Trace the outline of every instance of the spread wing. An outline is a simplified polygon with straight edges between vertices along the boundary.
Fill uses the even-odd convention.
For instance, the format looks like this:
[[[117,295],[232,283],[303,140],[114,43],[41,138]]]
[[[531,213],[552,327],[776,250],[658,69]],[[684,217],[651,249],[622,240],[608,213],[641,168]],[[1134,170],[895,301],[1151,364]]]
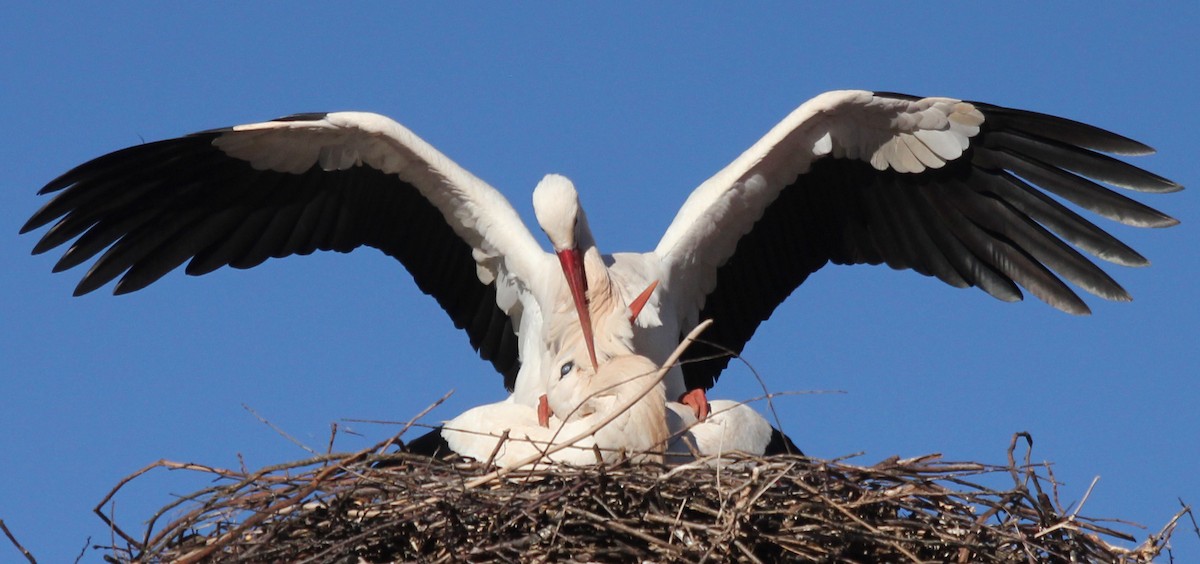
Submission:
[[[121,294],[141,289],[186,262],[186,273],[198,276],[227,265],[247,269],[271,258],[328,250],[347,252],[364,245],[378,249],[402,262],[422,291],[433,296],[484,359],[491,361],[511,390],[519,365],[515,328],[522,313],[515,292],[544,278],[541,270],[552,264],[503,195],[454,163],[404,127],[381,115],[353,112],[295,115],[271,121],[235,126],[127,148],[84,163],[47,184],[39,193],[56,195],[23,226],[23,234],[53,222],[33,250],[39,254],[73,241],[53,269],[58,272],[95,259],[75,290],[76,295],[88,293],[119,277],[114,293]]]
[[[1147,192],[1172,192],[1182,186],[1104,154],[1139,155],[1153,152],[1148,146],[1095,127],[1053,116],[973,102],[860,91],[837,91],[824,94],[802,105],[741,156],[693,192],[655,249],[667,272],[664,283],[684,310],[700,313],[681,329],[686,332],[699,319],[715,319],[705,338],[739,353],[762,321],[811,274],[827,264],[885,264],[935,277],[955,287],[974,286],[1006,302],[1022,299],[1022,288],[1054,307],[1073,314],[1088,314],[1089,308],[1063,280],[1109,301],[1131,299],[1124,289],[1076,248],[1117,265],[1147,265],[1145,258],[1057,200],[1051,194],[1101,216],[1137,227],[1166,227],[1179,222],[1098,183]],[[684,365],[688,387],[710,387],[728,359]],[[715,352],[695,347],[694,357]]]

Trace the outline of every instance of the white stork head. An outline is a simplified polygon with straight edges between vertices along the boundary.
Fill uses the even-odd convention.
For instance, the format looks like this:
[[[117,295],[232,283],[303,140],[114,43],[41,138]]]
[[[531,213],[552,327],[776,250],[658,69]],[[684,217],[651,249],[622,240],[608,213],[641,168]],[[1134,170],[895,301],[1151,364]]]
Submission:
[[[550,240],[556,253],[572,249],[585,250],[595,244],[588,226],[585,214],[580,204],[578,193],[571,180],[559,174],[548,174],[538,183],[533,192],[533,205],[537,221]]]
[[[624,354],[604,360],[595,371],[583,361],[583,351],[577,342],[575,346],[564,347],[558,357],[558,374],[551,378],[547,397],[549,405],[554,414],[565,422],[588,421],[600,421],[627,405],[633,404],[606,425],[595,432],[595,444],[608,453],[623,450],[629,453],[662,452],[669,437],[669,430],[667,426],[665,388],[661,381],[654,382],[659,367],[649,359],[641,355]]]
[[[540,181],[533,191],[533,205],[537,221],[550,240],[561,265],[579,317],[589,357],[594,369],[598,366],[595,350],[591,318],[587,296],[588,285],[584,262],[585,253],[595,252],[595,244],[573,183],[563,175],[549,174]]]

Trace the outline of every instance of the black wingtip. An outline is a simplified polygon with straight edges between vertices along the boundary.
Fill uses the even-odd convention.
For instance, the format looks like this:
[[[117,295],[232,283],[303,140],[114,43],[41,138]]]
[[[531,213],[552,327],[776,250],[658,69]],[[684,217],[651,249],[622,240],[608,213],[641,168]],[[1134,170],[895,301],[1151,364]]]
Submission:
[[[787,435],[777,429],[772,428],[772,433],[771,438],[764,451],[764,455],[768,456],[784,454],[806,456]]]
[[[36,215],[30,218],[18,231],[18,235],[22,235],[36,229],[40,226],[34,220],[36,219]],[[35,252],[34,254],[39,254]]]
[[[71,169],[50,181],[37,191],[37,195],[42,196],[60,191],[74,183],[78,171],[82,166],[86,166],[87,162],[85,165],[81,165]]]
[[[423,456],[438,457],[453,453],[448,443],[442,435],[442,427],[440,426],[423,435],[406,443],[402,446],[402,451]]]
[[[1148,145],[1130,138],[1099,127],[1067,118],[1033,111],[1011,108],[973,101],[969,101],[985,113],[985,118],[994,126],[1009,127],[1080,147],[1111,154],[1123,156],[1140,156],[1152,154],[1156,151]]]
[[[50,209],[55,205],[54,199],[44,205],[27,220],[19,230],[19,234],[24,234],[39,228],[49,223],[62,214]],[[44,192],[39,192],[40,196]]]
[[[428,457],[432,459],[439,459],[455,454],[441,434],[442,429],[440,426],[423,435],[406,443],[401,441],[395,448],[394,453],[404,453]],[[402,460],[390,460],[384,459],[373,464],[371,468],[392,468],[406,463]]]
[[[1153,176],[1158,176],[1159,184],[1157,189],[1152,192],[1158,194],[1169,194],[1183,191],[1183,185],[1173,180],[1164,178],[1156,174]]]
[[[40,255],[58,246],[58,244],[51,241],[45,236],[37,242],[31,251],[31,255]],[[23,234],[26,231],[22,231]],[[55,270],[56,273],[59,270]]]
[[[84,276],[77,285],[72,294],[75,297],[79,297],[94,291],[102,286],[109,281],[109,280],[91,276],[89,271],[89,274]]]
[[[1069,314],[1077,316],[1084,317],[1092,315],[1091,308],[1081,301],[1076,307],[1060,307],[1055,305],[1056,308]],[[1114,300],[1117,301],[1130,301],[1128,300]]]

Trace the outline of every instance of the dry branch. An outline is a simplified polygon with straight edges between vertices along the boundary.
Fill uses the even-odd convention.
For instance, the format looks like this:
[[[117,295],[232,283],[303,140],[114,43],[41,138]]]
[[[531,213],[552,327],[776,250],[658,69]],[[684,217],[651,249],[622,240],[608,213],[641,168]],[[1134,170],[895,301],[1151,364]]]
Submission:
[[[16,538],[8,528],[2,519],[0,519],[0,529],[9,540],[15,548],[19,550],[26,559],[32,564],[37,564],[37,561],[29,550],[26,549]]]

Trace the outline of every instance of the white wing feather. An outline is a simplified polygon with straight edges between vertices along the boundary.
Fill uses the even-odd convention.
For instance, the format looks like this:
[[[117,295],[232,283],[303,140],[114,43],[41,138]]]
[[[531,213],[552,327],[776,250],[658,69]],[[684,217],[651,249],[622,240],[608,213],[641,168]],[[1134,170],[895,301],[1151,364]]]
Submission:
[[[546,279],[545,272],[555,266],[502,194],[452,161],[402,125],[385,116],[364,112],[335,112],[313,120],[273,121],[241,125],[215,139],[212,144],[228,155],[249,162],[253,168],[300,174],[318,163],[325,170],[344,170],[355,166],[364,165],[395,175],[414,186],[441,211],[456,234],[474,248],[474,257],[479,266],[477,273],[482,284],[497,282],[498,304],[506,313],[512,313],[521,286],[536,286]]]

